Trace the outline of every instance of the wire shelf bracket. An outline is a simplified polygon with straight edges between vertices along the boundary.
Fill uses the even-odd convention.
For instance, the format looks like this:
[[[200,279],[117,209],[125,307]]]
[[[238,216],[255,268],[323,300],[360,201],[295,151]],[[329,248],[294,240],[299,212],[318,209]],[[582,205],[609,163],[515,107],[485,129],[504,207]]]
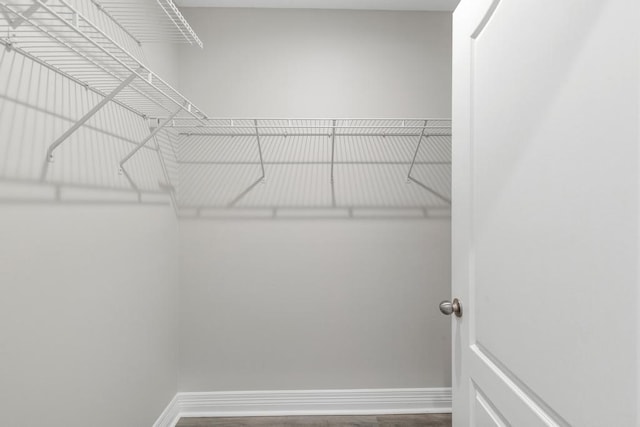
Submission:
[[[162,122],[146,137],[126,156],[119,162],[119,174],[124,175],[131,186],[138,194],[138,200],[140,201],[142,197],[142,193],[137,185],[125,168],[125,164],[139,151],[146,146],[149,141],[154,140],[156,146],[154,150],[157,152],[158,157],[164,179],[167,181],[168,188],[166,188],[176,215],[178,214],[178,207],[175,193],[175,189],[172,185],[165,161],[163,157],[157,140],[155,140],[156,135],[169,124],[173,121],[174,117],[182,110],[177,110]]]
[[[266,178],[264,164],[260,139],[260,137],[258,125],[258,121],[254,119],[255,132],[258,149],[259,157],[260,158],[261,174],[263,175],[257,180],[263,182],[261,183],[266,183]]]
[[[170,123],[172,123],[173,118],[182,110],[178,109],[161,123],[146,137],[128,154],[120,161],[119,166],[119,172],[122,173],[125,171],[124,165],[140,150],[151,140],[163,129]]]
[[[335,148],[336,124],[336,120],[334,119],[332,120],[331,141],[331,168],[330,173],[331,191],[332,207],[336,207],[336,200],[334,180],[334,170]]]
[[[425,120],[424,125],[421,132],[412,160],[407,176],[407,183],[410,183],[411,173],[415,164],[416,159],[422,142],[425,137],[425,133],[428,121],[429,120]]]
[[[451,205],[451,200],[424,183],[418,180],[412,176],[412,172],[423,140],[427,140],[431,135],[425,134],[426,128],[427,128],[428,120],[424,120],[424,125],[417,144],[412,160],[407,176],[407,184],[411,183],[411,182],[415,183],[446,203]]]
[[[136,78],[136,73],[132,74],[94,107],[75,123],[62,135],[53,143],[49,147],[47,151],[46,161],[45,161],[41,175],[41,180],[45,181],[48,171],[48,165],[53,162],[54,158],[53,154],[54,150],[58,147],[70,136],[87,122],[92,117],[104,107],[108,103],[121,91],[131,83]]]

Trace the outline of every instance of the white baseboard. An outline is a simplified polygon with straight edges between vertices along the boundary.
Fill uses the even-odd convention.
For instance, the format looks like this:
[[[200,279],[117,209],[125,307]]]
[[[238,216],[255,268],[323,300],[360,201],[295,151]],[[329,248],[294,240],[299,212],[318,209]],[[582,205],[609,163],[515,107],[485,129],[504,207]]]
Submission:
[[[177,393],[164,410],[160,416],[153,425],[153,427],[174,427],[182,416],[180,412],[180,405],[179,401],[180,397],[180,393]]]
[[[418,389],[376,389],[340,390],[268,391],[215,392],[178,393],[152,427],[174,427],[180,417],[224,417],[247,416],[322,415],[369,415],[392,414],[433,413],[451,413],[451,388],[420,388]]]

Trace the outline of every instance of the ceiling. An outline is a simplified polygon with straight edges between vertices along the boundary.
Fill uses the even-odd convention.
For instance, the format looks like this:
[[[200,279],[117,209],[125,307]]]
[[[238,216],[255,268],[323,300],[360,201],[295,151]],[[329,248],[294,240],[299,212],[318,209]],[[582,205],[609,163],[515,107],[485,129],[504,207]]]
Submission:
[[[351,9],[374,10],[394,10],[417,11],[453,11],[460,0],[174,0],[175,4],[181,7],[228,7],[251,8],[298,8],[321,9]]]

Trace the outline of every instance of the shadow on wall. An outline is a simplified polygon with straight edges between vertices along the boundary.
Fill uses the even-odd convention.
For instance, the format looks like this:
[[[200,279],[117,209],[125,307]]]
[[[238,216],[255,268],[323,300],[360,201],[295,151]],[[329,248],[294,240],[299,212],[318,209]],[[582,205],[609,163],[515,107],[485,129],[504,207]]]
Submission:
[[[130,160],[123,171],[119,171],[119,163],[150,133],[148,121],[116,104],[109,103],[62,143],[55,151],[50,162],[47,155],[48,148],[77,121],[103,99],[101,96],[8,48],[0,50],[0,203],[141,203],[168,204],[173,194],[173,183],[177,182],[177,168],[169,133],[161,132]]]
[[[136,41],[99,8],[87,2],[77,2],[89,19],[64,4],[52,9],[42,4],[20,8],[0,4],[0,111],[0,203],[172,203],[178,215],[186,219],[260,218],[265,219],[320,218],[412,218],[447,217],[450,213],[451,150],[450,119],[209,119],[144,66],[144,52]],[[149,127],[165,121],[169,126],[156,133]],[[85,121],[82,116],[94,110],[98,112]]]
[[[197,116],[197,120],[176,116],[182,110],[192,117],[191,104],[185,101],[175,113],[133,84],[141,79],[151,86],[159,79],[130,72],[142,63],[129,57],[130,67],[102,47],[98,56],[92,38],[104,38],[96,26],[89,37],[60,43],[55,29],[36,36],[24,26],[22,14],[14,11],[6,17],[0,43],[4,48],[0,53],[0,203],[172,203],[179,217],[189,219],[397,218],[419,219],[450,216],[451,156],[450,119],[208,119]],[[156,133],[149,125],[165,120],[170,125]],[[49,19],[36,14],[29,24],[41,31],[38,21]],[[131,108],[120,101],[136,100],[145,109]],[[101,61],[111,61],[119,72],[105,68]],[[106,100],[106,93],[118,94],[113,103]],[[82,80],[72,80],[64,73],[81,75]],[[85,121],[82,116],[93,110],[98,111]],[[117,55],[129,54],[118,45]],[[99,9],[92,12],[103,19]],[[147,121],[147,116],[163,118]]]
[[[168,203],[171,199],[181,219],[237,219],[384,218],[420,219],[450,216],[451,154],[450,122],[443,120],[252,120],[213,120],[183,125],[177,124],[160,132],[132,158],[123,171],[118,165],[150,132],[147,121],[114,103],[108,104],[60,145],[49,160],[46,152],[53,142],[103,98],[98,95],[7,48],[0,53],[0,202],[6,203]]]

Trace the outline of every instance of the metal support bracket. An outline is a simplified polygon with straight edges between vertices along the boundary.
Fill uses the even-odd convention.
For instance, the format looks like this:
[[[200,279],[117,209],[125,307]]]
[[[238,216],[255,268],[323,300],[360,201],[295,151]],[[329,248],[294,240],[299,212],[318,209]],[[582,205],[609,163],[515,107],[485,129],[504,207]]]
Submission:
[[[119,169],[120,173],[125,173],[124,166],[126,162],[127,162],[141,149],[151,140],[156,136],[158,132],[164,128],[167,125],[172,122],[173,118],[183,109],[179,109],[174,112],[154,129],[150,134],[146,137],[126,156],[120,161],[119,165]]]
[[[410,183],[411,179],[411,173],[415,163],[422,141],[424,138],[427,124],[428,120],[425,120],[424,123],[415,151],[413,157],[407,176],[407,183]]]
[[[252,183],[240,193],[231,201],[227,204],[227,208],[232,208],[242,199],[248,194],[260,183],[265,184],[266,182],[265,177],[265,173],[264,164],[261,146],[259,130],[258,124],[258,120],[254,118],[253,122],[254,122],[255,133],[258,149],[260,159],[261,175],[256,181]],[[233,121],[231,124],[233,125]]]
[[[331,145],[331,164],[330,179],[331,185],[332,207],[336,207],[335,187],[334,184],[334,169],[335,147],[335,134],[336,121],[335,118],[332,122]]]
[[[254,119],[254,124],[259,155],[262,175],[260,179],[262,183],[266,183],[264,164],[261,146],[259,131],[258,126],[258,121]]]
[[[53,161],[53,151],[59,146],[71,135],[76,131],[93,116],[99,111],[121,91],[126,87],[137,77],[137,73],[133,73],[118,86],[87,113],[54,142],[48,147],[46,158],[41,175],[41,180],[45,180],[48,170],[48,164]]]
[[[171,181],[171,178],[165,162],[165,158],[164,157],[160,145],[156,139],[156,150],[160,164],[166,183],[165,187],[168,192],[176,217],[179,214],[178,209],[178,204],[176,194],[176,190]],[[170,140],[171,147],[173,144]],[[163,187],[162,184],[159,186]]]
[[[335,146],[335,132],[336,122],[335,118],[332,122],[331,144],[331,173],[330,175],[332,184],[334,181],[334,168]]]
[[[124,158],[120,161],[119,168],[119,174],[124,175],[132,187],[138,194],[138,199],[141,200],[142,192],[125,169],[124,164],[130,159],[150,141],[155,138],[159,131],[163,129],[168,124],[172,122],[174,117],[183,109],[178,109],[160,124],[146,137]],[[175,212],[177,213],[177,203],[175,197],[174,190],[170,183],[168,172],[159,146],[156,141],[157,150],[156,149],[164,176],[171,188],[169,190],[169,196]]]
[[[412,171],[419,151],[423,140],[428,138],[432,135],[425,134],[426,129],[428,120],[425,120],[419,140],[414,153],[413,157],[407,176],[407,184],[411,183],[411,182],[415,183],[446,203],[451,204],[451,200],[433,189],[422,182],[412,177]]]
[[[409,179],[427,191],[448,204],[451,204],[452,202],[451,200],[433,189],[422,182],[412,177],[409,178]]]

